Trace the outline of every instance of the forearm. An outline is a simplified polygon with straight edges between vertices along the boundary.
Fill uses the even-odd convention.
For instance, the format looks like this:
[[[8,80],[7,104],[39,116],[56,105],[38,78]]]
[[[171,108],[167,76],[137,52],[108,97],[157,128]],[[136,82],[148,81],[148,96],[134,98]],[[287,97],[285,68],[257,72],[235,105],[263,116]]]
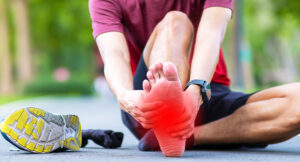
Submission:
[[[206,39],[201,39],[203,38],[198,36],[198,37],[196,41],[196,47],[192,62],[190,76],[190,80],[198,79],[203,80],[207,80],[205,81],[210,82],[215,70],[216,66],[218,62],[219,51],[220,47],[220,43],[216,43],[216,42],[220,42],[220,38],[217,37],[219,36],[214,35]],[[196,106],[194,107],[199,108],[202,103],[203,103],[202,98],[200,91],[200,87],[196,85],[192,85],[186,90],[186,92],[192,94],[190,95],[195,97]]]
[[[126,91],[131,90],[133,89],[132,75],[130,64],[129,60],[124,59],[123,57],[119,57],[111,56],[112,57],[107,57],[104,64],[104,70],[105,76],[110,88],[116,97],[117,98],[121,98],[122,96]]]
[[[217,7],[214,7],[204,10],[197,32],[196,41],[191,68],[190,76],[190,80],[196,79],[205,80],[211,83],[211,80],[215,71],[216,66],[219,60],[219,53],[220,49],[225,33],[228,23],[231,17],[231,10],[229,9]],[[202,99],[200,91],[200,87],[195,85],[191,85],[187,90],[188,91],[198,98],[198,106],[202,104]]]
[[[118,99],[127,91],[133,89],[132,84],[132,74],[130,64],[130,58],[126,42],[124,37],[122,33],[114,32],[110,32],[112,33],[106,33],[101,35],[97,37],[96,41],[100,51],[104,64],[104,70],[105,76],[110,88],[114,94]],[[117,46],[115,42],[119,42],[117,44]]]
[[[220,45],[222,41],[222,37],[218,33],[210,34],[210,36],[208,37],[202,35],[198,35],[197,38],[196,42],[196,46],[193,58],[191,67],[190,80],[197,79],[205,80],[209,82],[210,82],[214,73],[217,64],[219,59],[218,60],[219,56]]]
[[[210,82],[212,78],[215,71],[216,66],[219,60],[219,53],[222,42],[223,41],[227,25],[231,17],[231,10],[226,8],[216,7],[205,9],[202,18],[197,31],[196,41],[193,59],[191,68],[190,79],[202,79]]]

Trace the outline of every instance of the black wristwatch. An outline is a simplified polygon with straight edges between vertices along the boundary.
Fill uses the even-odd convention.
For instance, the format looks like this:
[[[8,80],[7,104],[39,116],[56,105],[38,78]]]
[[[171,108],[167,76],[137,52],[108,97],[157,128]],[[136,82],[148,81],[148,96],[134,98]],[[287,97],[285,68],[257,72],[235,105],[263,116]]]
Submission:
[[[211,89],[210,85],[207,81],[203,80],[199,80],[195,79],[196,80],[190,80],[192,81],[188,82],[184,90],[185,90],[191,85],[196,85],[200,86],[201,95],[204,103],[206,103],[210,100],[211,96]]]

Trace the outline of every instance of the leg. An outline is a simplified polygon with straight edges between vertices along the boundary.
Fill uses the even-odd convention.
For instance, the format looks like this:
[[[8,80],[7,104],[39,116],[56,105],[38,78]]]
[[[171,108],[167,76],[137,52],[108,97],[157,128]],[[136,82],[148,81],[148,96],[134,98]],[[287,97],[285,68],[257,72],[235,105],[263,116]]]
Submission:
[[[147,67],[149,67],[154,64],[158,62],[164,62],[169,61],[175,64],[177,69],[180,80],[183,85],[188,81],[189,77],[189,67],[188,58],[190,53],[193,40],[194,32],[193,25],[185,14],[181,12],[176,11],[172,11],[167,14],[163,19],[155,28],[149,39],[145,48],[143,56]]]
[[[187,82],[189,74],[188,57],[190,50],[193,37],[193,28],[186,15],[179,12],[170,12],[165,17],[156,27],[150,38],[144,51],[144,58],[146,65],[148,65],[150,70],[147,74],[149,81],[145,80],[144,85],[145,94],[144,99],[144,103],[149,103],[159,101],[163,103],[169,107],[165,108],[163,112],[160,112],[160,116],[164,117],[153,128],[158,140],[163,153],[167,156],[181,156],[185,147],[185,139],[172,138],[166,130],[172,121],[178,118],[172,116],[171,114],[179,114],[177,111],[182,113],[184,111],[184,106],[182,92],[182,83],[184,84]],[[151,138],[148,137],[148,133],[142,138],[139,146],[145,146],[145,143],[149,143]],[[143,147],[142,150],[144,150],[150,147]],[[166,117],[170,117],[171,119],[166,120]],[[169,108],[172,109],[172,113],[170,113]],[[159,63],[157,62],[166,62],[164,64]],[[178,74],[176,69],[180,72]],[[167,60],[170,63],[166,63]]]
[[[195,128],[194,136],[195,138],[195,145],[206,144],[269,144],[281,142],[290,138],[296,135],[300,132],[300,110],[298,106],[300,102],[298,98],[300,95],[300,83],[293,83],[268,89],[257,93],[250,97],[245,105],[233,113],[233,114],[219,120]]]
[[[161,62],[170,61],[176,65],[182,85],[185,85],[188,79],[189,75],[189,71],[188,56],[190,52],[193,39],[194,31],[193,26],[187,16],[183,13],[176,11],[172,11],[167,14],[160,23],[156,26],[149,39],[144,50],[143,57],[140,61],[135,75],[133,80],[134,82],[134,90],[142,90],[142,84],[144,79],[147,79],[146,74],[148,70],[147,68],[157,62]],[[122,111],[122,118],[123,122],[135,136],[139,139],[143,137],[148,130],[143,128],[138,122],[127,113]],[[141,149],[144,150],[149,150],[147,149]]]

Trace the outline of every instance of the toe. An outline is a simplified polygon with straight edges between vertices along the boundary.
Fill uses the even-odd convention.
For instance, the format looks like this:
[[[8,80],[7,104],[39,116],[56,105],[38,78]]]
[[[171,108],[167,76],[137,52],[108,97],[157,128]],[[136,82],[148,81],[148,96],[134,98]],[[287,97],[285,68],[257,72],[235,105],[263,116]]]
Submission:
[[[179,80],[177,73],[176,67],[173,63],[169,62],[165,62],[163,65],[163,70],[164,76],[165,76],[167,80],[171,81],[175,81]]]
[[[151,71],[148,71],[147,73],[147,77],[150,83],[150,87],[153,87],[155,83],[155,79]]]
[[[159,62],[156,66],[156,68],[158,72],[160,77],[164,77],[163,68],[163,64]]]
[[[157,80],[160,78],[157,68],[157,64],[153,64],[155,65],[152,65],[149,69],[152,73],[156,81]]]
[[[150,87],[150,82],[148,80],[144,80],[143,83],[143,88],[146,92],[150,92],[151,86]]]

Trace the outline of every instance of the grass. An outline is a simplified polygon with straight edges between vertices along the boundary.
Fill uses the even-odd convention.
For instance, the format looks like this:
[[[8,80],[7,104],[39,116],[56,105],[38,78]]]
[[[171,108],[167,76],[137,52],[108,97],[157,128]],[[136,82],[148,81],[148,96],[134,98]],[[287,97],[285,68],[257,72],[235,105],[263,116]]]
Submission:
[[[32,98],[34,97],[38,97],[36,96],[28,96],[20,95],[16,95],[2,96],[1,94],[0,99],[0,105],[6,104],[12,102],[21,100],[26,99]]]
[[[46,94],[48,95],[44,94],[38,95],[39,94],[27,95],[14,95],[6,96],[0,95],[0,105],[6,104],[17,101],[28,99],[39,97],[60,97],[65,98],[70,97],[87,96],[94,96],[92,95],[85,95],[77,94],[73,93],[75,94]]]

